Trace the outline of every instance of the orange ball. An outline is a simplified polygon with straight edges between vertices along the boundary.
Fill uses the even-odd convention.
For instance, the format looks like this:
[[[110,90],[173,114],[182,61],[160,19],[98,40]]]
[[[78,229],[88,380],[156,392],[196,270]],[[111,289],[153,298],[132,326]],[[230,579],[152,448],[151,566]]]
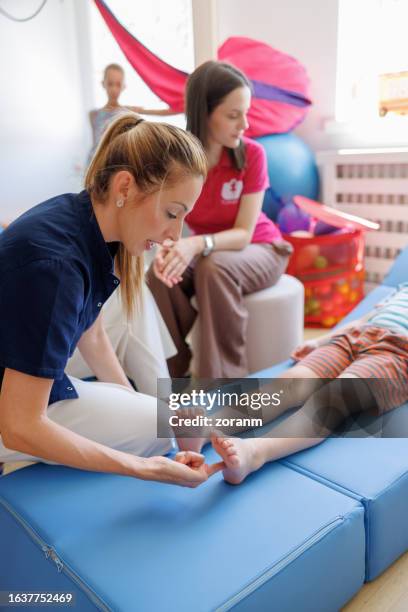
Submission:
[[[316,259],[319,255],[319,246],[315,245],[308,245],[301,248],[297,256],[296,261],[296,266],[299,271],[305,270],[311,267]]]
[[[345,296],[350,292],[350,287],[348,283],[345,283],[341,285],[337,288],[338,292]]]
[[[336,321],[336,317],[332,316],[326,316],[328,317],[324,317],[321,322],[324,327],[330,327],[334,326],[337,320]]]
[[[335,307],[334,303],[330,300],[331,301],[326,301],[322,303],[321,308],[323,313],[328,313],[332,312]]]

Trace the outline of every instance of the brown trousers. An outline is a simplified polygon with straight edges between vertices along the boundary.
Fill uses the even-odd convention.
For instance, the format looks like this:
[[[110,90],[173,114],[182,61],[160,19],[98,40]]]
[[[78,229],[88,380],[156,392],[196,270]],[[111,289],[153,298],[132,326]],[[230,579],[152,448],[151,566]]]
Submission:
[[[183,280],[177,285],[170,289],[155,277],[152,266],[147,273],[147,282],[169,330],[178,351],[177,355],[167,360],[170,374],[174,378],[183,377],[187,374],[192,354],[185,340],[197,316],[197,311],[191,304],[190,300],[195,294],[199,310],[200,340],[199,354],[195,355],[197,367],[194,373],[198,378],[225,378],[242,377],[248,374],[246,351],[247,312],[243,302],[243,296],[274,285],[285,270],[292,247],[286,242],[269,244],[251,244],[242,250],[215,251],[206,257],[200,256],[194,259],[183,274]]]

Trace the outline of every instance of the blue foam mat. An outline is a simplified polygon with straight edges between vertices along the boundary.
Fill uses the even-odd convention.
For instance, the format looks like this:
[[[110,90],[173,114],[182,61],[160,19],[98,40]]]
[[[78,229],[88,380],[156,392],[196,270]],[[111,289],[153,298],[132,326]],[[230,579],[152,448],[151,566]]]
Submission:
[[[18,589],[39,587],[55,590],[66,589],[69,580],[89,606],[122,611],[192,611],[227,610],[234,606],[241,610],[269,610],[279,602],[279,611],[302,609],[336,611],[360,588],[364,578],[365,537],[363,508],[360,503],[288,468],[276,463],[249,477],[243,486],[235,487],[224,483],[219,473],[199,489],[191,490],[117,476],[88,473],[55,466],[35,465],[0,479],[0,536],[3,551],[0,562],[0,591],[9,588],[11,583]],[[42,547],[53,551],[54,559],[45,557]],[[211,448],[208,452],[209,461],[216,459]]]

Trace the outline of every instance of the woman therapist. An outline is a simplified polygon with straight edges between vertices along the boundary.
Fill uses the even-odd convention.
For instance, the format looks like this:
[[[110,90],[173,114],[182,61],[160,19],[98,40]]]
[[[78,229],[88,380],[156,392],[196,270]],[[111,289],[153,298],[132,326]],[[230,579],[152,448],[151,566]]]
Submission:
[[[136,114],[120,116],[107,130],[87,172],[84,191],[79,194],[64,194],[37,205],[17,219],[0,235],[0,462],[38,459],[88,470],[114,473],[192,487],[201,483],[219,468],[205,466],[201,455],[184,453],[175,461],[160,456],[171,448],[171,440],[157,438],[157,411],[155,398],[134,392],[105,332],[100,314],[103,304],[119,285],[123,303],[130,318],[135,309],[143,274],[143,252],[157,243],[178,240],[185,215],[190,212],[201,190],[206,171],[206,158],[196,139],[176,127],[142,121]],[[67,377],[63,370],[76,345],[100,382],[87,382]]]

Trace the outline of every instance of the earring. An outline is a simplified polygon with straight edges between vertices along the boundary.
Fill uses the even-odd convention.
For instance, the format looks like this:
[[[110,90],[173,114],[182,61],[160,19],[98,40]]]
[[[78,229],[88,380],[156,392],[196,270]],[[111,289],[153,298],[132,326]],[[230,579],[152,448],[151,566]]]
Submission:
[[[124,200],[123,198],[119,198],[116,202],[116,206],[119,208],[123,207],[124,205]]]

